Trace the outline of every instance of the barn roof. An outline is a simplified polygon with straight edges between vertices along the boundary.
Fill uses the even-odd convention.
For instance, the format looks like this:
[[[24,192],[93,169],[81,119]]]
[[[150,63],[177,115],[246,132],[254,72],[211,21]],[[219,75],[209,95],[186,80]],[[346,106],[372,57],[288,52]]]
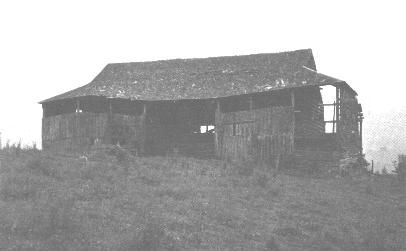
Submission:
[[[136,100],[170,100],[193,99],[207,99],[262,92],[295,87],[330,85],[347,85],[344,81],[321,74],[317,72],[313,55],[311,49],[286,52],[237,56],[188,59],[179,59],[145,62],[108,64],[89,84],[40,102],[45,103],[58,100],[87,96],[102,96],[110,98],[122,98]]]

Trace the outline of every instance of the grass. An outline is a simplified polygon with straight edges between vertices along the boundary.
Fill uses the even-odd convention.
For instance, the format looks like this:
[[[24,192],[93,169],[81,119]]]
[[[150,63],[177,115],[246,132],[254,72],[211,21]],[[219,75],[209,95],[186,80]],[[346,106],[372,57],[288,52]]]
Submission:
[[[21,150],[18,155],[11,153],[4,154],[0,172],[0,241],[2,250],[405,250],[406,246],[406,188],[398,183],[393,176],[359,176],[340,178],[319,178],[292,176],[280,172],[275,176],[265,167],[250,165],[224,163],[216,160],[200,160],[178,156],[141,158],[136,158],[118,150],[92,153],[86,162],[76,156],[54,156],[42,152]]]

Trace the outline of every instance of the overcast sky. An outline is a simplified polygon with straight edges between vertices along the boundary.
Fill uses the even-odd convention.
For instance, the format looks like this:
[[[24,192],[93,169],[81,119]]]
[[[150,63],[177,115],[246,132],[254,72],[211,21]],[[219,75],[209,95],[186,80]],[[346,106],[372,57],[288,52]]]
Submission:
[[[333,4],[329,1],[207,1],[90,1],[14,1],[0,1],[0,129],[3,139],[17,140],[21,138],[24,143],[40,142],[42,110],[37,102],[88,83],[109,63],[166,59],[266,53],[307,48],[312,48],[319,72],[347,81],[358,93],[364,108],[366,120],[365,141],[370,145],[376,134],[371,118],[381,118],[380,123],[395,123],[402,128],[406,123],[406,118],[396,117],[388,121],[382,120],[384,114],[391,113],[396,114],[406,110],[405,91],[405,66],[406,50],[405,27],[406,21],[405,8],[400,1],[337,1]],[[395,140],[405,140],[403,134]],[[389,128],[387,134],[394,134]]]

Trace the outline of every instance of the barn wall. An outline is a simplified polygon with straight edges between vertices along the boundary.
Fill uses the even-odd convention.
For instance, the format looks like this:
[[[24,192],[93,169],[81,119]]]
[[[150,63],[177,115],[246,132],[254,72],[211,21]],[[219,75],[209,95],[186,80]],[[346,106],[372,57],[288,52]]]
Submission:
[[[354,93],[347,88],[340,88],[340,112],[338,128],[338,136],[340,144],[345,152],[352,154],[358,154],[361,148],[361,144],[362,144],[359,132],[359,123],[358,116],[361,111],[360,106]]]
[[[279,154],[283,155],[290,154],[293,149],[293,111],[292,107],[286,106],[272,106],[270,107],[252,110],[229,112],[222,112],[219,108],[216,112],[216,149],[217,153],[221,158],[226,159],[245,161],[250,160],[256,160],[269,161]]]
[[[83,112],[81,113],[76,113],[62,114],[54,116],[44,117],[42,124],[42,135],[43,149],[50,149],[58,151],[74,151],[74,152],[87,150],[91,145],[95,143],[97,138],[100,142],[107,143],[119,143],[132,148],[136,147],[138,138],[141,133],[141,122],[139,116],[134,116],[118,114],[98,113]]]
[[[246,95],[224,99],[220,99],[222,104],[217,107],[217,100],[203,101],[161,102],[138,103],[124,100],[108,100],[96,98],[81,99],[78,112],[78,102],[68,101],[64,103],[54,103],[45,105],[42,131],[43,143],[43,148],[64,151],[83,151],[89,149],[96,139],[103,143],[112,144],[118,143],[143,153],[162,154],[173,148],[184,148],[186,152],[203,152],[214,147],[217,155],[223,158],[238,160],[245,160],[254,159],[267,161],[279,154],[289,154],[296,148],[301,138],[304,147],[320,145],[320,139],[331,142],[331,138],[326,139],[324,131],[324,115],[321,94],[319,88],[303,88],[295,92],[295,108],[291,106],[292,102],[290,92],[286,91],[259,94],[252,96]],[[360,107],[354,93],[344,87],[340,89],[340,119],[338,124],[339,132],[335,136],[344,150],[351,153],[358,153],[361,146],[358,117]],[[201,125],[214,125],[216,134],[200,135],[196,133]],[[196,146],[204,149],[192,148]]]
[[[320,90],[317,86],[316,88],[305,88],[295,92],[295,132],[295,138],[317,138],[323,135],[325,131],[324,118],[324,110],[322,105],[322,99]]]

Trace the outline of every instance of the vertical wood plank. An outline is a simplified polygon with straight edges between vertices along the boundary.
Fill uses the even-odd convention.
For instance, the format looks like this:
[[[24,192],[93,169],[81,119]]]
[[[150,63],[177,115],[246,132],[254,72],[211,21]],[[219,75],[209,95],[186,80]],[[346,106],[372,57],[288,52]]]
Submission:
[[[296,116],[295,111],[296,103],[296,99],[294,90],[292,90],[291,93],[291,98],[292,114],[292,127],[293,139],[294,139],[296,127]],[[294,143],[293,141],[292,150],[293,151],[295,151],[294,147]]]
[[[252,111],[253,109],[253,96],[249,96],[249,110]]]
[[[80,100],[78,97],[76,100],[76,112],[79,112],[80,108]]]
[[[340,116],[341,110],[340,93],[340,89],[337,85],[336,87],[336,103],[335,107],[336,121],[336,132],[339,133],[340,129]]]
[[[216,154],[218,157],[222,157],[222,150],[221,152],[222,147],[220,144],[219,136],[220,137],[221,137],[220,132],[220,127],[222,127],[221,117],[220,102],[219,100],[216,101],[215,120],[215,146]]]
[[[141,154],[146,154],[146,140],[148,136],[147,127],[146,122],[147,124],[147,105],[144,101],[143,106],[143,110],[142,114],[140,118],[141,127],[142,129],[141,134],[142,136],[140,140],[140,148]]]

